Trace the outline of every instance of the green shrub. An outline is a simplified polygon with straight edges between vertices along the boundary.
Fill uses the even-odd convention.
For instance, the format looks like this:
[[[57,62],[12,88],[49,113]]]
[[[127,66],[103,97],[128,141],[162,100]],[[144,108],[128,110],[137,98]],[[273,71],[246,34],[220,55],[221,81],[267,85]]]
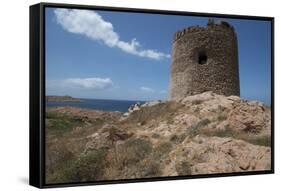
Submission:
[[[161,172],[160,167],[158,162],[152,159],[148,159],[150,158],[143,160],[136,166],[134,174],[138,175],[135,177],[137,178],[141,178],[156,177],[161,175]]]
[[[248,139],[247,141],[253,144],[263,146],[269,146],[270,148],[271,144],[271,136],[269,135],[265,135],[263,136],[259,136],[253,137]]]
[[[68,131],[72,130],[73,128],[78,126],[82,126],[84,123],[82,119],[78,117],[73,117],[58,113],[54,112],[47,112],[46,115],[46,121],[47,121],[46,125],[47,131],[51,133],[60,135],[65,132]]]
[[[60,115],[56,112],[46,112],[46,118],[55,119],[60,117]]]
[[[173,116],[169,116],[166,118],[167,124],[173,124],[174,123],[174,119]]]
[[[211,136],[224,137],[235,137],[237,136],[237,132],[233,130],[229,127],[228,126],[223,129],[208,130],[202,131],[202,135],[203,134],[207,136]]]
[[[157,139],[160,138],[160,135],[156,133],[153,133],[152,135],[152,139],[153,138]]]
[[[202,103],[204,101],[200,100],[194,100],[190,103],[192,103],[192,105],[197,105]]]
[[[130,138],[123,144],[118,148],[117,149],[117,153],[119,160],[121,159],[122,164],[125,165],[131,165],[136,163],[143,159],[149,154],[152,152],[152,146],[150,142],[146,140],[138,138]]]
[[[170,141],[176,144],[181,143],[183,141],[185,141],[183,140],[187,137],[187,133],[183,133],[181,134],[175,134],[170,137]]]
[[[91,181],[98,180],[103,174],[104,166],[104,162],[107,152],[104,148],[99,150],[95,150],[82,155],[76,159],[70,160],[65,161],[63,165],[59,168],[58,168],[56,172],[49,177],[47,177],[47,183],[55,183],[76,182]]]
[[[170,152],[172,148],[172,144],[169,142],[166,142],[162,143],[153,150],[153,156],[156,158],[162,158],[163,156],[164,155]]]
[[[199,132],[207,136],[228,137],[230,137],[248,142],[255,145],[267,146],[271,146],[271,136],[269,135],[262,135],[262,136],[253,134],[255,135],[249,133],[236,131],[231,128],[227,126],[225,129],[213,130],[206,130]]]
[[[194,108],[194,113],[199,113],[200,111],[200,109],[197,105],[195,109]]]
[[[67,161],[72,160],[74,157],[74,155],[69,149],[63,141],[59,141],[61,142],[53,143],[46,143],[46,173],[54,173],[56,170],[58,168],[64,164],[66,160]]]
[[[186,161],[181,161],[183,162],[177,162],[175,168],[176,166],[176,170],[179,176],[191,175],[191,173],[192,173],[190,164]]]
[[[220,114],[219,116],[218,114],[217,120],[219,121],[223,121],[227,119],[227,115],[225,114]]]
[[[211,121],[207,118],[204,119],[193,125],[192,125],[190,130],[189,131],[190,136],[192,137],[197,135],[200,134],[202,128],[208,125]]]
[[[118,145],[110,150],[106,158],[106,172],[103,178],[110,179],[114,179],[117,177],[121,178],[136,177],[140,177],[145,174],[153,174],[154,170],[154,165],[151,160],[144,169],[144,163],[149,157],[152,152],[152,144],[148,141],[144,139],[139,138],[135,138],[131,137],[122,144]],[[151,168],[147,167],[151,165]]]
[[[209,124],[210,122],[211,121],[207,118],[206,118],[202,120],[197,123],[196,128],[200,128],[205,126]]]

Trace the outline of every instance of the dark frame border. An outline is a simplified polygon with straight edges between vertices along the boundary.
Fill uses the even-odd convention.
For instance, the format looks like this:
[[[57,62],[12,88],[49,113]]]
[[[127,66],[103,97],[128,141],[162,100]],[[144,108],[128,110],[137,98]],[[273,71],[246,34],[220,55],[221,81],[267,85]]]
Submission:
[[[180,180],[185,179],[205,178],[218,177],[241,176],[245,175],[274,174],[274,17],[267,17],[243,15],[220,14],[214,13],[205,13],[189,12],[164,10],[144,9],[113,7],[96,6],[88,5],[61,4],[53,3],[40,3],[35,5],[30,6],[30,139],[29,178],[30,179],[29,184],[40,188],[48,188],[74,186],[97,185],[105,184],[128,183],[155,181]],[[237,19],[271,21],[271,170],[226,173],[206,174],[182,176],[161,177],[132,179],[109,180],[82,182],[76,182],[52,184],[46,184],[45,179],[45,8],[69,8],[82,9],[97,10],[117,12],[148,13],[153,14],[176,15],[188,16],[211,17]]]

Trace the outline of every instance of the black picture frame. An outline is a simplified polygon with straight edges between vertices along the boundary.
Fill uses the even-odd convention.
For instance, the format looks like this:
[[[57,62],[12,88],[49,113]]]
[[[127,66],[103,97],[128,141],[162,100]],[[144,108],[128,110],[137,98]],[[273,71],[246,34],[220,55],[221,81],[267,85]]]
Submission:
[[[221,14],[207,13],[201,13],[177,11],[160,10],[127,8],[113,7],[109,7],[86,5],[60,4],[54,3],[40,3],[35,5],[30,6],[30,89],[30,121],[29,144],[29,148],[30,152],[29,157],[29,184],[39,188],[47,188],[73,186],[94,185],[105,184],[128,183],[172,180],[201,178],[220,177],[249,175],[268,174],[274,173],[274,17],[266,17],[242,15]],[[149,178],[118,180],[110,180],[86,182],[78,182],[55,184],[45,184],[45,133],[45,53],[45,7],[62,8],[66,8],[85,9],[124,12],[151,13],[156,14],[194,16],[207,17],[225,18],[244,19],[270,21],[271,23],[271,102],[271,170],[242,172],[224,173],[215,174],[195,175],[171,177]]]

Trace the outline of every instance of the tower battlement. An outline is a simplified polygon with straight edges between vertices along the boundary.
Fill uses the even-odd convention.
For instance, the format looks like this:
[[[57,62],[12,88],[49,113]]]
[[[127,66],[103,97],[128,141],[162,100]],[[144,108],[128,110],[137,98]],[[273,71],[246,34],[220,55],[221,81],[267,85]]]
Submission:
[[[215,93],[225,95],[240,95],[240,93],[238,59],[238,47],[236,34],[233,26],[224,21],[220,21],[219,23],[215,23],[214,20],[209,20],[206,26],[192,26],[185,29],[174,34],[171,71],[170,74],[170,83],[169,100],[176,100],[181,99],[187,96],[202,93],[206,91],[212,91]]]
[[[201,26],[197,25],[195,26],[191,26],[179,31],[175,32],[174,36],[173,41],[175,41],[179,39],[185,35],[196,33],[205,32],[210,30],[218,32],[220,31],[223,32],[230,32],[235,33],[235,31],[233,27],[228,23],[224,21],[221,21],[217,23],[213,22],[215,21],[211,19],[209,19],[207,26]]]

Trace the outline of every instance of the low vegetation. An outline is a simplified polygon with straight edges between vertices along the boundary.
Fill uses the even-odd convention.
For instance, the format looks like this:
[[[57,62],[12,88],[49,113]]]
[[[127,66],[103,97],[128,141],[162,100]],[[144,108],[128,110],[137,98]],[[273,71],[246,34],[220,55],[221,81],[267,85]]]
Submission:
[[[180,161],[182,162],[178,162],[176,165],[176,170],[179,176],[182,176],[191,175],[191,168],[190,164],[186,161]]]
[[[76,139],[75,130],[76,127],[87,128],[84,122],[78,119],[73,118],[69,116],[53,112],[51,112],[46,114],[48,121],[46,127],[47,131],[46,156],[46,182],[51,183],[78,182],[100,180],[104,179],[127,178],[135,178],[160,176],[161,172],[158,161],[165,154],[171,149],[171,144],[167,142],[160,145],[154,149],[151,141],[141,138],[126,136],[122,144],[117,145],[112,143],[111,148],[103,148],[91,150],[86,152],[82,152],[87,140],[88,139]],[[112,128],[102,129],[100,133],[108,133],[108,140],[114,140],[119,131],[116,127],[110,127]],[[158,137],[156,133],[154,137]],[[92,132],[95,132],[97,128]]]
[[[53,134],[58,134],[60,135],[72,130],[75,127],[84,125],[84,121],[81,118],[68,116],[66,115],[55,112],[47,112],[46,115],[46,119],[47,131]]]
[[[103,174],[105,161],[104,160],[107,153],[107,150],[103,149],[98,150],[92,151],[86,154],[82,154],[78,157],[66,160],[61,162],[61,164],[54,173],[47,176],[47,182],[61,183],[68,182],[78,182],[91,181],[98,180]]]
[[[46,112],[46,182],[50,184],[72,182],[143,178],[169,176],[183,176],[196,174],[204,172],[209,173],[232,172],[233,168],[237,171],[249,170],[247,164],[249,160],[256,170],[270,169],[270,156],[271,136],[268,130],[270,121],[269,109],[263,110],[260,105],[248,105],[247,102],[235,101],[231,104],[227,98],[216,98],[212,99],[224,99],[220,101],[216,100],[215,104],[219,103],[219,106],[215,105],[209,100],[206,106],[206,99],[184,102],[161,102],[150,106],[140,107],[127,115],[121,113],[84,110],[70,107],[53,109]],[[254,120],[257,114],[260,120]]]
[[[266,146],[271,146],[271,136],[269,135],[258,135],[242,132],[233,130],[233,129],[227,126],[223,129],[213,130],[202,130],[199,132],[198,130],[197,134],[200,134],[212,137],[212,136],[221,137],[230,137],[248,142],[255,145]]]
[[[178,144],[182,142],[183,140],[184,142],[184,139],[189,135],[187,133],[184,133],[180,134],[174,134],[170,137],[170,141],[173,143]]]

